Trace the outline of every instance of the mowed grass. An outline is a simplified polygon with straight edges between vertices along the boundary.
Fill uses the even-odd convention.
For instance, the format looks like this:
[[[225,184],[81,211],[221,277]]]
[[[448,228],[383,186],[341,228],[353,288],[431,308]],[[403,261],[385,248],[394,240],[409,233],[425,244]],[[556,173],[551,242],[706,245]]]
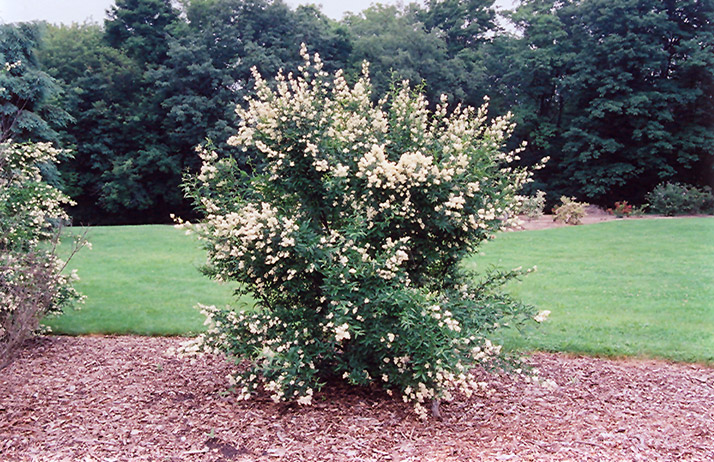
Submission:
[[[510,286],[510,291],[525,301],[552,313],[548,321],[520,337],[514,330],[502,331],[499,338],[509,349],[571,352],[607,356],[634,356],[663,358],[679,361],[714,363],[714,218],[686,218],[688,219],[620,220],[592,225],[523,232],[503,233],[484,245],[481,254],[468,260],[468,266],[483,269],[491,265],[509,268],[537,266],[538,270],[519,283]]]
[[[197,303],[221,305],[231,303],[235,285],[219,284],[202,275],[198,269],[207,259],[197,240],[170,226],[145,226],[90,227],[86,238],[92,243],[92,249],[83,248],[70,262],[69,267],[78,269],[80,278],[76,286],[88,298],[79,311],[68,310],[63,316],[45,321],[57,334],[94,334],[186,335],[202,331],[204,318],[194,307]],[[68,234],[83,232],[77,229],[69,229]],[[66,252],[69,239],[65,238],[65,248],[61,249]]]
[[[538,271],[509,287],[510,291],[525,301],[552,313],[549,319],[537,329],[530,329],[522,336],[511,330],[501,332],[498,339],[510,349],[572,352],[606,356],[640,356],[714,364],[714,218],[622,220],[592,225],[524,232],[502,233],[482,247],[482,252],[466,262],[481,271],[492,265],[508,268],[538,266]],[[193,308],[196,303],[223,305],[235,303],[232,296],[234,286],[219,284],[203,276],[198,270],[206,257],[196,240],[169,226],[91,227],[88,238],[93,242],[93,250],[82,250],[70,264],[80,272],[79,288],[88,298],[81,311],[71,311],[49,323],[56,332],[70,334],[103,333],[157,335],[187,335],[203,330],[203,317]]]

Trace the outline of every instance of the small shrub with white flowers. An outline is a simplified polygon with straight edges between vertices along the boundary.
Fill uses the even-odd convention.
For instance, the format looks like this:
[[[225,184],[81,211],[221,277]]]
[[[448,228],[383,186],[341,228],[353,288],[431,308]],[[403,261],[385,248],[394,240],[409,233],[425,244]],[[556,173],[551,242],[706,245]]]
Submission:
[[[546,203],[546,194],[544,191],[538,190],[534,196],[517,196],[518,203],[520,204],[518,208],[518,213],[527,216],[529,220],[537,219],[542,216]]]
[[[500,291],[501,286],[526,271],[493,271],[478,277],[463,270],[460,261],[505,224],[498,217],[512,216],[515,195],[531,174],[512,165],[517,153],[501,150],[513,127],[507,115],[486,123],[486,104],[478,110],[458,105],[449,113],[446,97],[431,112],[423,95],[403,81],[376,104],[370,101],[371,87],[366,63],[359,81],[350,86],[340,71],[331,76],[324,72],[318,55],[310,56],[303,46],[300,75],[278,75],[275,88],[271,88],[254,69],[257,94],[238,110],[241,122],[237,133],[228,143],[256,152],[263,170],[249,177],[240,171],[237,161],[206,148],[200,151],[204,163],[199,174],[187,180],[186,189],[206,218],[199,225],[186,224],[204,240],[210,257],[205,271],[215,279],[237,281],[256,301],[256,306],[241,308],[201,306],[209,330],[181,348],[184,354],[220,351],[247,362],[250,367],[230,377],[241,398],[249,398],[259,387],[269,392],[275,401],[290,400],[309,405],[316,390],[330,378],[342,378],[355,385],[376,384],[414,404],[417,412],[425,417],[427,403],[449,398],[455,389],[470,394],[484,385],[475,382],[469,372],[476,365],[502,367],[500,349],[487,338],[498,325],[532,322],[537,312]]]
[[[67,306],[73,305],[82,299],[71,283],[78,277],[75,272],[67,274],[62,272],[67,262],[57,258],[55,250],[59,242],[59,226],[69,219],[62,206],[71,202],[63,193],[43,180],[41,173],[41,164],[55,163],[60,152],[46,143],[27,143],[19,144],[8,140],[0,143],[0,367],[10,361],[12,352],[30,335],[38,329],[41,319],[46,315],[59,313]],[[80,239],[73,251],[77,251],[82,244]]]

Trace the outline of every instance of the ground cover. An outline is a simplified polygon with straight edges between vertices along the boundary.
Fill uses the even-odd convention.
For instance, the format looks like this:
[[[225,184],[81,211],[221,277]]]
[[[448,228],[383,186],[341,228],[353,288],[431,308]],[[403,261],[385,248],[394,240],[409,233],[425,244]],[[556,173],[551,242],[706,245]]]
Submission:
[[[538,271],[512,287],[512,292],[524,300],[552,313],[547,323],[523,336],[505,330],[502,339],[508,347],[528,350],[561,351],[613,356],[647,356],[694,362],[714,363],[714,217],[702,218],[614,220],[583,226],[522,232],[503,233],[484,246],[481,254],[470,259],[467,266],[483,268],[493,264],[506,267],[537,265]]]
[[[592,225],[500,234],[484,246],[482,253],[466,263],[481,270],[492,263],[507,268],[538,265],[538,271],[512,287],[512,291],[529,303],[552,312],[550,319],[538,329],[533,329],[524,337],[505,331],[501,339],[510,348],[571,352],[616,356],[635,355],[709,363],[714,359],[714,218],[682,218],[678,219],[632,219],[597,222]],[[168,226],[90,228],[91,251],[82,251],[72,262],[83,278],[77,286],[89,297],[82,311],[71,312],[51,322],[54,332],[70,334],[105,333],[135,333],[147,335],[182,335],[203,330],[203,318],[193,307],[196,303],[223,304],[231,302],[232,287],[212,282],[196,270],[203,262],[204,254],[195,240]],[[527,226],[551,226],[547,219]]]
[[[232,301],[233,285],[219,284],[203,276],[197,269],[205,262],[205,254],[196,240],[171,226],[142,226],[90,227],[86,238],[92,243],[92,249],[82,249],[70,263],[70,267],[78,269],[81,278],[76,287],[88,298],[80,311],[69,310],[63,316],[48,321],[54,332],[66,334],[95,334],[99,333],[157,335],[186,335],[203,330],[203,316],[193,307],[198,303],[224,305]],[[70,233],[83,232],[79,229],[69,229]]]
[[[249,401],[239,401],[225,389],[231,364],[218,357],[208,356],[194,362],[165,355],[166,350],[179,344],[180,338],[120,337],[45,337],[28,346],[0,376],[0,460],[9,461],[223,461],[420,461],[680,461],[701,462],[714,460],[714,368],[649,360],[613,360],[540,353],[531,358],[543,377],[558,383],[554,391],[510,377],[477,375],[477,379],[488,381],[490,392],[441,404],[444,420],[418,421],[410,405],[377,391],[330,384],[323,389],[309,407],[273,403],[266,394]]]

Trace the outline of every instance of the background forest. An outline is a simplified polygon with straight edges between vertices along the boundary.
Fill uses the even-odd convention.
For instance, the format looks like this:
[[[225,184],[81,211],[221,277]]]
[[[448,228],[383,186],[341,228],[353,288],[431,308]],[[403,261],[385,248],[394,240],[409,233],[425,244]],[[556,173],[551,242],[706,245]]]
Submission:
[[[264,77],[298,70],[300,43],[320,54],[327,71],[344,68],[349,81],[357,77],[363,60],[369,61],[376,94],[384,94],[394,81],[405,79],[423,86],[432,103],[445,93],[451,102],[479,106],[488,94],[492,116],[513,112],[517,126],[512,145],[529,142],[521,161],[528,166],[549,155],[547,167],[538,171],[530,192],[544,190],[551,205],[564,195],[609,207],[622,199],[639,205],[655,186],[666,181],[705,186],[714,183],[714,0],[526,0],[499,21],[492,0],[426,0],[423,5],[384,6],[379,4],[335,22],[313,5],[292,9],[281,0],[183,0],[178,7],[169,0],[117,0],[103,24],[52,25],[41,23],[0,25],[0,55],[8,65],[0,77],[0,128],[15,140],[49,141],[72,152],[55,170],[48,169],[45,175],[78,203],[70,212],[78,224],[169,223],[169,213],[190,217],[190,206],[180,187],[182,176],[200,166],[195,146],[211,141],[222,153],[234,155],[248,170],[259,168],[250,152],[239,152],[225,143],[237,125],[235,107],[254,91],[250,69],[255,65]]]

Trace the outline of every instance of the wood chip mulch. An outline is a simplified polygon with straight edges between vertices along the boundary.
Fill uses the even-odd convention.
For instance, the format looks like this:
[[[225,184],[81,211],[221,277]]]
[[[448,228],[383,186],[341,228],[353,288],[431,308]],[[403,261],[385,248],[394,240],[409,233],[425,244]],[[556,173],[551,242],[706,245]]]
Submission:
[[[33,340],[8,367],[0,371],[0,461],[420,461],[714,461],[714,369],[699,365],[678,364],[649,360],[612,360],[539,353],[530,358],[543,379],[553,379],[559,386],[554,392],[511,376],[490,376],[491,396],[460,397],[441,406],[443,420],[419,421],[409,406],[380,392],[329,384],[309,407],[273,403],[266,396],[240,403],[228,392],[226,377],[232,366],[218,357],[206,357],[193,362],[166,355],[166,350],[181,343],[181,338],[112,337],[46,337]]]

